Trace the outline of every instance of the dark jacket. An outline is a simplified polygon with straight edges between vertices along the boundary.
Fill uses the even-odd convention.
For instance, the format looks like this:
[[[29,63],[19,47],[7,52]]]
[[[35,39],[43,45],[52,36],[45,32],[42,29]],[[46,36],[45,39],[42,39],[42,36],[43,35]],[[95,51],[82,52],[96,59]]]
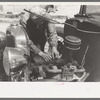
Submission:
[[[30,17],[27,21],[27,22],[26,26],[28,35],[30,40],[31,40],[31,44],[33,41],[34,45],[38,46],[36,45],[40,45],[42,52],[44,50],[44,46],[46,42],[47,38],[51,46],[53,46],[57,47],[57,35],[55,26],[52,22],[44,20],[40,18],[38,18],[34,20]],[[39,53],[40,51],[37,47],[37,50],[35,46],[35,50],[33,45],[33,47],[35,53]],[[45,14],[45,17],[50,18],[52,17],[48,14]]]

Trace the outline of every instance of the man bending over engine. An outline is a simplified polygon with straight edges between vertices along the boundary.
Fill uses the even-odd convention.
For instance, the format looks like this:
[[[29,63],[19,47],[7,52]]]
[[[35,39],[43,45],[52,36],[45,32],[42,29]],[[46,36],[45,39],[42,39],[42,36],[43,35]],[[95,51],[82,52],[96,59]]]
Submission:
[[[48,21],[45,20],[39,17],[34,14],[30,14],[30,16],[28,20],[27,21],[26,27],[28,31],[28,35],[30,39],[36,46],[36,48],[33,48],[34,52],[39,55],[46,61],[47,61],[51,60],[51,56],[49,54],[45,53],[44,52],[44,47],[47,40],[48,40],[52,49],[51,48],[52,53],[52,57],[54,57],[54,54],[57,59],[59,55],[59,52],[57,50],[57,35],[56,31],[55,26],[52,22]],[[45,7],[45,9],[38,7],[36,7],[29,10],[34,13],[35,11],[37,15],[38,14],[50,19],[52,19],[50,15],[49,14],[49,13],[54,11],[54,7],[53,5],[49,5]]]
[[[34,51],[35,54],[37,54],[45,60],[46,62],[52,60],[55,56],[55,58],[59,58],[59,53],[57,49],[58,42],[57,37],[56,29],[54,24],[49,20],[48,21],[44,19],[43,19],[36,15],[37,14],[45,17],[51,19],[52,19],[52,18],[49,13],[52,12],[54,12],[55,9],[53,5],[49,5],[44,8],[46,9],[40,8],[42,7],[37,7],[30,9],[30,12],[33,12],[33,13],[33,14],[30,14],[30,16],[28,20],[27,21],[26,27],[28,35],[30,40],[29,44],[30,48]],[[51,56],[49,53],[45,53],[44,51],[44,47],[47,40],[48,41],[50,45],[51,49]],[[34,13],[34,12],[37,13],[35,14]],[[42,70],[42,68],[39,69]]]

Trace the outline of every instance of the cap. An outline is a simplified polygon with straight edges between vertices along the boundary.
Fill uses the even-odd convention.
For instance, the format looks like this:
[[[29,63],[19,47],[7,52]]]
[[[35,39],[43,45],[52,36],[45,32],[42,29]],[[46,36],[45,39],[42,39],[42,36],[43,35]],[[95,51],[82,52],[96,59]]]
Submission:
[[[45,14],[45,12],[46,10],[41,7],[37,6],[35,7],[33,7],[29,10],[32,12],[40,15],[43,14],[41,15]]]

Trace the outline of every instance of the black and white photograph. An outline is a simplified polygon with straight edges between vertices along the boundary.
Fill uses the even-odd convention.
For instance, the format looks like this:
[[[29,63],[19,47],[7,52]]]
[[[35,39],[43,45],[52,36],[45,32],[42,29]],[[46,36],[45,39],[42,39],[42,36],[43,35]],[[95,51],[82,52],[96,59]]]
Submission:
[[[40,4],[39,3],[35,4],[34,3],[28,4],[29,3],[22,4],[10,3],[10,2],[7,4],[0,4],[0,82],[100,82],[100,5],[92,5],[72,4],[68,4],[66,3],[63,5],[59,3],[49,4],[44,3]]]

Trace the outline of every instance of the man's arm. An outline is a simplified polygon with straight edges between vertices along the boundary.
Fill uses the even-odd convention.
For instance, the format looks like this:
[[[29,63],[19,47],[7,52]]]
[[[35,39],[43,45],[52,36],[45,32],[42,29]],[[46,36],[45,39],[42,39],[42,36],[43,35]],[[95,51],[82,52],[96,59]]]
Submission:
[[[56,29],[54,24],[49,22],[48,25],[48,31],[49,37],[48,37],[50,45],[52,46],[50,47],[54,47],[57,48],[58,42],[57,36]]]
[[[30,40],[28,40],[28,45],[30,48],[35,54],[39,54],[41,51],[41,50],[37,48],[35,44]]]
[[[27,41],[29,42],[29,46],[35,54],[37,54],[42,57],[45,61],[48,61],[52,59],[53,58],[49,55],[43,52],[35,46],[33,42],[31,40]]]
[[[47,23],[47,28],[46,26],[47,30],[47,34],[49,42],[51,46],[52,47],[53,47],[57,48],[58,42],[57,35],[56,28],[54,24],[55,23],[53,23],[49,21]],[[48,14],[46,14],[45,17],[51,19],[53,18]]]
[[[53,23],[49,21],[47,23],[47,31],[48,41],[51,47],[51,54],[54,59],[55,57],[57,58],[61,57],[59,55],[58,49],[57,51],[58,42],[57,35],[56,28],[54,24],[55,23]],[[50,19],[52,19],[50,15],[45,16],[48,17]]]

